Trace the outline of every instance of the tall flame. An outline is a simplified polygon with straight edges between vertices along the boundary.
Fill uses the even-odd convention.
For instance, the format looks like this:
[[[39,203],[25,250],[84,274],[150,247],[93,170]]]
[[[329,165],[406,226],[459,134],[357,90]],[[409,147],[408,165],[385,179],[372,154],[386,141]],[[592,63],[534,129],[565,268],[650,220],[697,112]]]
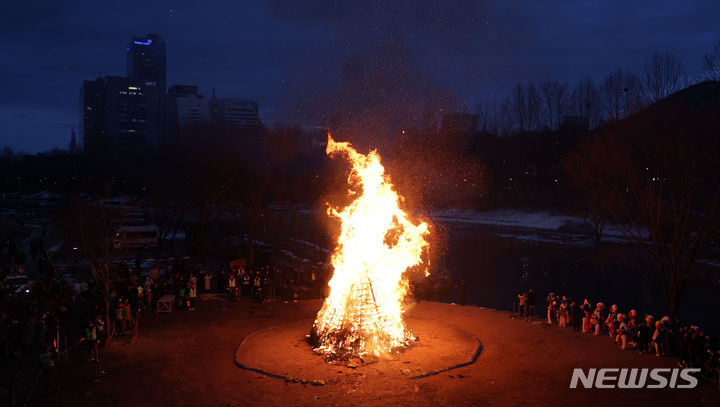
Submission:
[[[347,142],[337,142],[329,135],[326,153],[332,157],[341,154],[351,162],[352,168],[348,178],[348,184],[360,190],[360,194],[350,189],[349,196],[357,196],[348,206],[340,210],[329,205],[328,215],[338,218],[341,223],[341,231],[332,258],[334,272],[329,284],[330,292],[316,318],[311,333],[311,339],[317,350],[329,355],[362,355],[369,354],[380,355],[390,352],[393,348],[406,345],[414,339],[404,323],[402,302],[408,291],[408,281],[403,274],[411,267],[421,263],[421,254],[428,244],[425,238],[429,232],[426,222],[413,223],[399,205],[402,199],[394,190],[375,149],[366,155],[359,153]]]

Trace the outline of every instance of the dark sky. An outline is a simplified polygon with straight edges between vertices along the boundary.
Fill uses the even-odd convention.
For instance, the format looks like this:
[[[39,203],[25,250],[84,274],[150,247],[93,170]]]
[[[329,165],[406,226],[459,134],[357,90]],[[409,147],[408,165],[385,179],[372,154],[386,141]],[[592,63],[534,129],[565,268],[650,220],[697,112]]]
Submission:
[[[720,37],[720,1],[612,0],[515,0],[344,0],[245,0],[241,1],[153,0],[100,1],[92,0],[29,0],[0,2],[0,73],[3,83],[0,99],[0,146],[9,145],[16,150],[36,152],[69,145],[70,127],[78,125],[78,90],[83,80],[102,75],[125,75],[125,48],[131,37],[156,32],[165,38],[168,51],[168,83],[198,84],[202,93],[209,96],[214,82],[218,97],[242,97],[260,101],[262,119],[267,122],[295,120],[291,107],[317,92],[335,88],[343,62],[391,35],[401,35],[409,49],[410,65],[421,77],[453,95],[471,111],[478,101],[505,96],[515,82],[553,78],[574,82],[588,75],[597,81],[619,66],[639,72],[643,61],[654,51],[669,51],[681,57],[688,71],[696,72],[704,55]]]

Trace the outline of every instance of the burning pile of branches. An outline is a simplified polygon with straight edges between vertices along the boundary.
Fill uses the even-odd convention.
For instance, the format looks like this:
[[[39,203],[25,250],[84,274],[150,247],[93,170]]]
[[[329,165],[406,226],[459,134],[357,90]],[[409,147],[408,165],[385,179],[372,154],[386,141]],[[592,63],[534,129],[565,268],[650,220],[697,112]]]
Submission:
[[[399,208],[403,200],[395,191],[380,161],[377,151],[372,151],[366,155],[359,153],[347,142],[337,142],[329,136],[327,153],[331,156],[342,154],[353,165],[347,182],[359,191],[351,190],[349,195],[356,198],[342,210],[330,206],[327,213],[341,221],[341,230],[332,259],[334,272],[329,284],[330,292],[313,325],[309,340],[316,351],[334,359],[383,355],[403,347],[415,339],[406,326],[403,317],[403,301],[408,292],[408,281],[404,275],[408,269],[421,263],[421,256],[428,247],[426,238],[430,231],[426,222],[413,223],[406,212]]]

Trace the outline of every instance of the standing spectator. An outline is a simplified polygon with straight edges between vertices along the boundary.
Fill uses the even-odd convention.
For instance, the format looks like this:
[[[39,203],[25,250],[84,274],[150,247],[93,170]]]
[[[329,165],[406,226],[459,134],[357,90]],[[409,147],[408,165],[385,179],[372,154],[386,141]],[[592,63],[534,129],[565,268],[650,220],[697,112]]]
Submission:
[[[88,325],[85,330],[85,338],[88,344],[90,355],[88,361],[95,361],[99,359],[98,354],[98,350],[97,331],[95,325],[92,320]]]
[[[154,295],[152,287],[153,287],[153,283],[152,278],[148,276],[145,281],[145,283],[143,293],[145,300],[146,304],[146,308],[153,310],[153,297]]]
[[[610,337],[615,337],[616,326],[618,325],[619,321],[617,317],[618,315],[618,306],[614,303],[610,308],[608,315],[604,322],[607,330]]]
[[[195,310],[195,306],[197,294],[197,288],[196,284],[189,280],[188,285],[188,310],[190,311]]]
[[[594,335],[596,336],[600,335],[602,326],[604,321],[604,317],[603,313],[604,307],[604,303],[598,301],[596,308],[591,317],[591,324],[594,328]]]
[[[124,302],[124,309],[123,314],[125,321],[125,330],[135,330],[135,322],[134,318],[133,309],[127,297]]]
[[[105,327],[105,322],[100,312],[96,313],[96,316],[93,322],[94,323],[96,330],[96,337],[99,342],[104,342],[106,338],[105,339],[106,334]]]
[[[204,283],[204,289],[207,293],[208,292],[211,290],[211,284],[212,276],[210,273],[206,272],[203,277]]]
[[[584,313],[583,312],[575,301],[573,300],[570,305],[570,316],[572,327],[574,332],[580,332]]]
[[[582,333],[586,333],[590,331],[590,324],[591,306],[588,299],[585,299],[581,307],[582,313],[583,311],[582,326]]]
[[[527,314],[526,308],[527,300],[527,295],[525,292],[521,292],[523,293],[518,294],[518,312],[520,316],[521,319],[525,319]]]
[[[648,345],[650,340],[651,330],[654,329],[654,317],[651,315],[646,315],[644,323],[641,323],[639,327],[638,326],[637,343],[639,352],[643,353],[648,351]]]
[[[674,329],[671,318],[669,316],[665,316],[661,319],[663,328],[661,340],[661,347],[663,351],[663,355],[666,356],[675,355],[675,347],[674,340],[675,334]]]
[[[618,325],[616,341],[620,346],[622,350],[626,349],[628,340],[628,329],[627,325],[625,321],[625,316],[622,314],[617,314],[616,318],[619,325]]]
[[[231,299],[231,300],[236,301],[238,298],[238,289],[237,284],[234,273],[233,274],[232,271],[228,277],[227,282],[228,289]]]
[[[159,279],[160,274],[159,269],[157,263],[154,263],[151,269],[148,277],[154,281],[158,281]]]
[[[274,297],[273,284],[271,274],[269,268],[267,268],[262,277],[262,291],[264,300]]]
[[[528,316],[534,316],[535,314],[536,295],[535,290],[531,289],[528,291],[527,302],[528,312]]]
[[[256,298],[257,301],[262,301],[262,292],[261,288],[262,282],[261,277],[259,271],[257,274],[256,272],[253,282],[253,286],[254,294]]]
[[[187,296],[188,288],[186,284],[180,284],[178,291],[179,302],[180,308],[188,308],[188,303]]]
[[[250,271],[245,271],[242,275],[242,294],[243,298],[247,298],[250,297],[251,286],[251,282]]]
[[[557,307],[556,297],[555,293],[551,292],[546,299],[547,307],[547,323],[549,324],[553,324],[555,320],[556,307]]]
[[[117,306],[115,310],[115,329],[118,336],[122,336],[125,332],[125,319],[124,314],[125,308],[123,299],[120,299]]]
[[[659,357],[663,355],[662,343],[663,329],[663,325],[662,321],[655,321],[655,330],[652,336],[652,347],[655,351],[655,356]]]
[[[568,325],[569,321],[568,304],[567,297],[563,296],[561,301],[560,304],[558,314],[558,322],[559,326],[564,327]]]
[[[628,314],[627,323],[628,332],[627,332],[629,344],[633,347],[637,347],[636,339],[639,325],[637,319],[637,312],[635,309],[631,309]]]

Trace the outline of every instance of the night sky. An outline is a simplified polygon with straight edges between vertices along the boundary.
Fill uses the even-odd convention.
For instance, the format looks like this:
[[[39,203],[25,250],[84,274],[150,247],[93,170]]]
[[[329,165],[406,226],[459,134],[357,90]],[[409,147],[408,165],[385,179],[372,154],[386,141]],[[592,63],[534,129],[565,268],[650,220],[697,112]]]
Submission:
[[[3,83],[0,99],[0,146],[9,145],[15,150],[35,152],[68,146],[71,127],[78,124],[78,90],[83,80],[103,75],[125,75],[125,48],[131,37],[154,33],[164,36],[168,51],[168,86],[177,83],[200,85],[200,92],[210,97],[214,83],[219,97],[238,97],[259,100],[262,118],[266,123],[296,121],[294,106],[316,93],[331,91],[337,84],[341,67],[346,60],[392,35],[403,38],[409,51],[411,68],[434,86],[450,93],[471,112],[479,101],[503,98],[517,81],[557,79],[572,83],[588,75],[597,81],[615,68],[627,68],[639,73],[644,59],[654,51],[668,51],[680,56],[689,72],[697,72],[703,56],[720,37],[720,1],[610,0],[523,0],[519,1],[487,0],[436,1],[390,0],[303,1],[285,0],[201,1],[191,0],[159,1],[29,0],[1,2],[0,9],[0,77]]]

